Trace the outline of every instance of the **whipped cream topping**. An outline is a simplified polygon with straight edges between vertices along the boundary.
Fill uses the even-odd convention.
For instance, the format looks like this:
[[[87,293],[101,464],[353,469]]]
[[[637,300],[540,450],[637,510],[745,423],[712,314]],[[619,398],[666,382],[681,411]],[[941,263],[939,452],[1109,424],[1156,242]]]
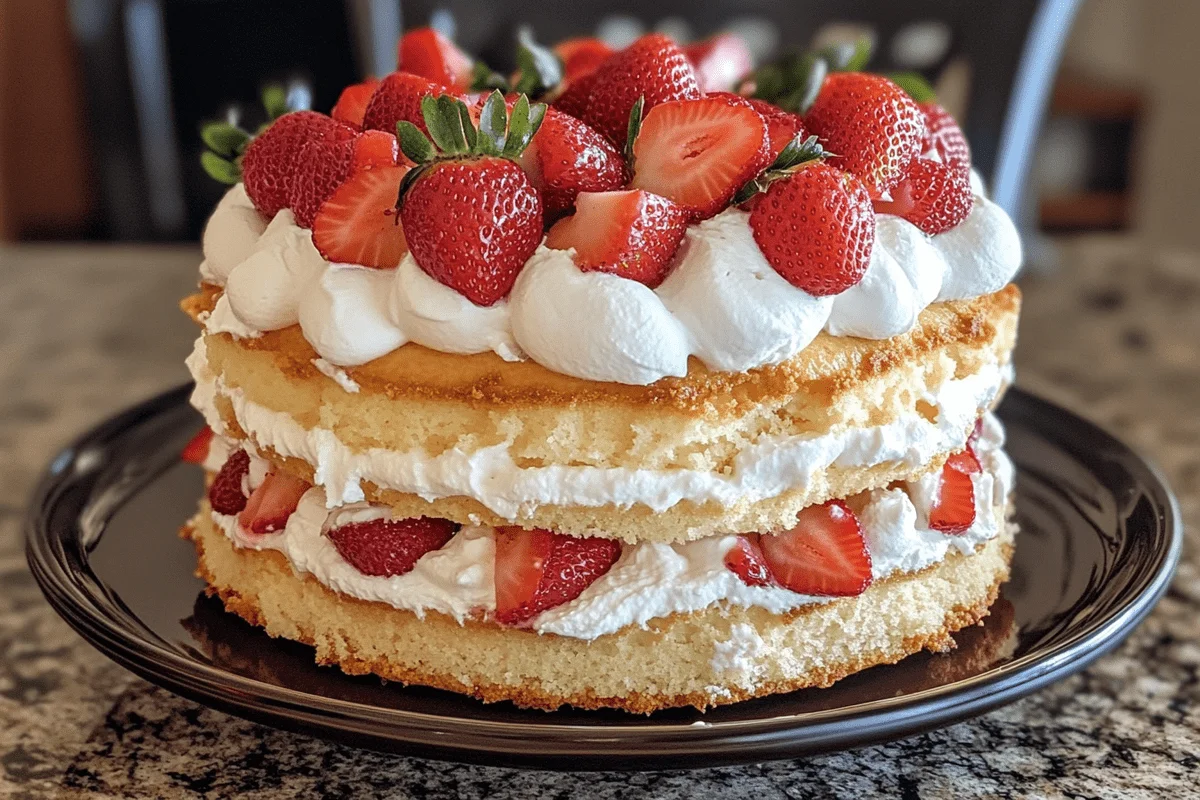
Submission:
[[[284,209],[264,228],[239,184],[221,201],[205,229],[202,274],[208,282],[225,286],[232,321],[223,316],[211,330],[244,337],[300,322],[304,335],[324,359],[337,366],[356,366],[411,341],[448,353],[494,352],[509,361],[527,357],[553,370],[585,379],[644,385],[665,377],[686,375],[689,355],[715,370],[740,371],[784,361],[802,351],[823,328],[832,335],[882,339],[908,332],[930,302],[975,297],[1002,289],[1021,265],[1021,244],[1014,225],[1003,210],[980,194],[969,217],[950,231],[930,237],[902,218],[880,214],[870,265],[862,282],[833,298],[817,298],[789,284],[772,269],[754,241],[746,212],[731,208],[690,228],[669,277],[656,290],[608,273],[583,273],[574,267],[572,252],[539,247],[521,272],[509,298],[483,308],[425,274],[409,254],[395,270],[379,270],[325,262],[313,245],[310,231],[297,227],[290,211]]]
[[[254,445],[309,462],[315,469],[315,483],[326,491],[330,507],[364,500],[362,481],[417,495],[428,501],[454,496],[471,497],[505,519],[516,521],[541,505],[630,507],[638,503],[660,513],[686,499],[699,504],[713,500],[726,508],[742,500],[755,502],[807,484],[816,473],[832,465],[842,468],[868,467],[891,462],[913,467],[924,465],[936,455],[957,448],[981,412],[989,408],[1003,385],[1010,381],[1010,367],[991,364],[962,379],[951,379],[923,399],[938,412],[932,421],[914,411],[884,425],[840,428],[821,435],[764,436],[738,453],[729,471],[715,472],[685,469],[647,469],[557,465],[521,468],[513,459],[505,442],[468,452],[454,448],[434,456],[421,449],[401,452],[377,448],[357,451],[344,443],[329,428],[300,426],[290,414],[267,408],[246,398],[240,388],[227,386],[208,366],[203,336],[186,362],[197,384],[191,400],[217,434],[225,431],[214,401],[218,394],[229,401],[238,424]]]
[[[334,590],[356,598],[381,602],[422,615],[433,610],[462,620],[494,610],[494,540],[491,528],[466,526],[442,549],[425,554],[408,574],[392,577],[366,576],[343,560],[324,531],[349,522],[388,517],[388,510],[357,503],[329,511],[323,491],[315,486],[305,494],[281,533],[252,535],[239,526],[235,517],[213,513],[213,520],[238,547],[282,551],[298,574],[307,573]],[[531,620],[534,631],[590,640],[635,624],[644,627],[653,619],[702,610],[717,603],[761,607],[776,615],[806,605],[828,602],[830,598],[802,595],[777,586],[748,586],[724,566],[724,557],[737,541],[735,536],[718,536],[681,544],[644,543],[627,546],[614,566],[572,601],[546,611]],[[913,572],[942,561],[950,551],[972,556],[976,546],[995,537],[1001,529],[996,509],[1005,505],[1013,484],[1014,468],[1002,450],[1003,428],[989,413],[976,448],[983,470],[973,476],[977,518],[963,535],[948,535],[928,528],[928,510],[938,491],[936,479],[918,481],[896,488],[868,492],[859,517],[872,561],[872,576],[877,582],[897,573]],[[734,671],[751,670],[760,643],[744,631],[733,636],[713,654],[713,668]]]

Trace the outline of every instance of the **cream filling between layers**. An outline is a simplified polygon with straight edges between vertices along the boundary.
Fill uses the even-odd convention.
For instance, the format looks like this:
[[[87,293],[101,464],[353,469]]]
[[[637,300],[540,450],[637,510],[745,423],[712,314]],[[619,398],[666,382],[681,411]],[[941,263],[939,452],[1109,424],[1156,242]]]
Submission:
[[[1010,379],[1011,367],[989,363],[972,375],[946,381],[934,392],[921,398],[937,412],[933,421],[913,411],[885,425],[847,428],[820,435],[766,436],[739,452],[727,474],[697,470],[578,466],[519,467],[503,443],[467,452],[455,448],[434,456],[420,449],[402,452],[378,448],[353,451],[330,428],[303,428],[292,416],[249,400],[241,389],[228,386],[209,369],[204,338],[200,337],[186,362],[197,384],[191,400],[215,432],[222,434],[226,428],[214,401],[218,395],[229,401],[238,424],[251,438],[253,446],[272,450],[281,456],[302,459],[314,467],[314,483],[325,491],[329,508],[365,500],[363,480],[384,488],[417,495],[428,501],[463,496],[476,500],[496,514],[513,521],[542,505],[627,508],[639,503],[659,513],[685,500],[700,504],[711,501],[727,508],[739,502],[767,499],[808,484],[817,473],[831,466],[847,469],[897,463],[916,469],[940,454],[958,449],[980,413],[991,407],[1002,386]]]
[[[422,616],[431,610],[462,620],[494,611],[494,540],[491,528],[467,526],[442,549],[425,554],[405,575],[391,577],[365,576],[342,558],[325,531],[346,523],[389,517],[388,510],[361,503],[328,510],[322,489],[315,487],[305,494],[281,533],[253,535],[240,528],[236,517],[212,513],[212,519],[238,547],[284,553],[297,574],[310,574],[326,587],[358,599],[381,602]],[[750,587],[725,567],[724,557],[737,540],[735,536],[719,536],[681,544],[644,543],[626,546],[615,565],[574,600],[533,618],[532,630],[588,640],[673,614],[699,611],[718,603],[763,608],[776,615],[807,605],[829,602],[830,598],[803,595],[778,587]],[[961,535],[947,535],[929,528],[927,511],[939,491],[936,481],[913,481],[904,487],[871,491],[859,516],[872,561],[872,575],[876,582],[898,573],[916,572],[939,562],[952,552],[972,556],[977,546],[997,536],[1014,478],[1014,467],[1002,450],[1003,431],[998,421],[988,413],[976,450],[984,470],[973,476],[976,508],[975,522]],[[713,656],[714,669],[739,670],[748,655],[736,636]]]

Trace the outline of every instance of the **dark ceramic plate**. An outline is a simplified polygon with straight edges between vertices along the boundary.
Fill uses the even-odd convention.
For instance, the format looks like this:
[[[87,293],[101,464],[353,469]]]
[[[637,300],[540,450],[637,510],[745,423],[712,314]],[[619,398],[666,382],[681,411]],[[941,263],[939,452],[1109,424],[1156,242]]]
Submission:
[[[34,574],[52,605],[86,639],[128,669],[183,696],[260,722],[378,749],[457,760],[569,769],[685,768],[784,758],[877,742],[956,722],[1017,699],[1081,669],[1122,641],[1149,612],[1167,586],[1180,554],[1182,538],[1175,501],[1158,473],[1105,432],[1051,404],[1013,389],[999,411],[1009,430],[1008,451],[1019,467],[1016,506],[1020,528],[1012,577],[986,624],[960,633],[957,650],[947,655],[924,654],[855,675],[826,690],[808,690],[721,707],[706,714],[678,709],[640,718],[619,712],[525,711],[505,703],[488,705],[443,691],[383,684],[375,678],[351,678],[313,663],[311,648],[265,636],[202,595],[191,546],[175,536],[203,489],[200,471],[178,462],[178,453],[200,422],[185,401],[190,387],[182,387],[137,406],[96,428],[55,458],[35,495],[28,524],[27,556]]]

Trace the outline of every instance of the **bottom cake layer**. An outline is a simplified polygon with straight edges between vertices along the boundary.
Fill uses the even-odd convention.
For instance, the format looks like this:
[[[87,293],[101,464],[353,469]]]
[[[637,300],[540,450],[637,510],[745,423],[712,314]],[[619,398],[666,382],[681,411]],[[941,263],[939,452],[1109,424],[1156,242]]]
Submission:
[[[897,575],[876,583],[859,596],[806,607],[781,615],[757,607],[719,606],[651,621],[646,628],[632,626],[590,641],[471,621],[463,623],[434,612],[423,617],[380,603],[357,600],[329,590],[310,576],[297,576],[282,553],[236,548],[206,513],[199,514],[183,531],[197,546],[200,575],[228,609],[273,635],[314,645],[318,663],[336,665],[349,674],[365,674],[472,695],[487,702],[509,700],[520,706],[553,709],[565,704],[583,708],[619,708],[639,714],[676,706],[707,707],[809,687],[827,686],[847,675],[879,664],[892,663],[923,649],[943,651],[954,646],[950,634],[984,619],[1008,575],[1015,531],[1011,525],[970,555],[953,552],[941,562],[919,572]]]

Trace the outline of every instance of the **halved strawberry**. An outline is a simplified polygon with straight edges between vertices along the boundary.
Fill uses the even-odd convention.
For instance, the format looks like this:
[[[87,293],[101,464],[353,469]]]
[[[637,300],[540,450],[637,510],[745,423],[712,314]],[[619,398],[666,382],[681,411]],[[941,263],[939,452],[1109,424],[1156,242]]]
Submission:
[[[280,531],[285,527],[288,519],[297,506],[299,501],[306,491],[311,488],[310,484],[285,472],[271,471],[265,477],[262,483],[251,494],[238,518],[239,525],[245,530],[255,534],[265,534]]]
[[[243,491],[243,480],[249,474],[250,458],[246,451],[239,449],[231,454],[218,472],[209,489],[208,498],[213,511],[220,514],[230,515],[239,513],[246,507],[247,498]]]
[[[980,464],[973,453],[968,449],[950,457],[943,468],[940,477],[938,495],[929,511],[929,524],[932,529],[948,534],[961,535],[973,524],[976,515],[974,489],[971,473],[980,472]]]
[[[633,145],[634,160],[631,187],[648,190],[667,198],[686,209],[697,219],[711,217],[724,208],[738,191],[769,164],[771,157],[767,125],[759,114],[744,100],[728,94],[688,100],[668,101],[655,106],[646,114]]]
[[[294,178],[289,187],[288,196],[288,207],[292,209],[297,225],[304,228],[311,228],[319,207],[346,179],[350,172],[353,155],[355,133],[347,126],[341,126],[339,130],[321,139],[314,139],[304,143],[301,147]]]
[[[428,552],[442,548],[460,528],[459,524],[444,519],[422,517],[406,519],[381,519],[347,524],[330,529],[326,533],[342,557],[364,575],[379,576],[397,576],[411,571],[419,559]]]
[[[663,102],[698,98],[701,94],[688,59],[674,42],[665,35],[655,33],[643,36],[623,50],[610,56],[596,72],[592,89],[582,113],[582,119],[606,137],[614,146],[621,147],[625,141],[630,111],[639,98],[644,98],[644,112]]]
[[[418,75],[402,71],[398,71],[385,76],[380,82],[370,100],[364,113],[362,126],[364,130],[372,129],[395,133],[397,121],[405,120],[427,132],[421,109],[421,99],[426,96],[440,96],[446,94],[461,98],[465,96],[451,88]]]
[[[411,30],[402,35],[398,47],[398,59],[397,68],[426,78],[437,83],[466,92],[471,86],[474,61],[447,38],[432,28],[426,27]]]
[[[971,161],[969,145],[963,132],[958,124],[946,109],[934,102],[919,103],[926,127],[926,135],[922,141],[921,154],[936,152],[943,163],[953,166],[958,166],[969,169]]]
[[[586,111],[590,94],[596,81],[597,72],[594,72],[566,82],[566,87],[552,103],[555,109],[581,120],[586,116]]]
[[[607,140],[580,120],[551,107],[546,113],[538,132],[518,160],[542,195],[544,219],[553,220],[569,209],[580,192],[599,192],[621,188],[625,181],[625,164],[623,158]]]
[[[343,90],[330,113],[333,118],[358,129],[362,127],[365,111],[370,100],[380,82],[378,78],[369,78],[365,81],[347,86]]]
[[[807,127],[820,137],[822,145],[831,153],[832,163],[861,179],[874,199],[889,191],[907,174],[914,159],[918,156],[926,132],[923,114],[907,93],[885,77],[864,73],[841,72],[830,74],[825,80],[815,101],[804,118]]]
[[[621,543],[613,539],[572,537],[540,529],[527,530],[518,528],[505,527],[496,529],[496,550],[495,571],[496,603],[495,620],[506,625],[521,625],[547,609],[553,608],[575,599],[592,583],[607,572],[621,555]]]
[[[385,269],[395,268],[408,250],[404,232],[395,206],[401,180],[410,167],[404,166],[364,168],[354,173],[321,205],[313,224],[313,242],[319,252],[329,261]]]
[[[613,52],[612,48],[601,40],[590,37],[578,37],[561,41],[552,48],[563,64],[563,79],[571,83],[596,71],[608,58]]]
[[[665,279],[687,227],[689,216],[683,209],[663,197],[641,190],[607,192],[582,192],[576,198],[576,212],[552,226],[547,236],[546,246],[556,249],[576,248],[575,263],[583,271],[603,271],[638,281],[654,289]]]
[[[365,169],[379,167],[392,167],[400,163],[402,158],[395,135],[384,131],[370,130],[361,132],[355,139],[353,143],[353,153],[351,171],[355,172]]]
[[[841,501],[836,500],[805,508],[797,515],[797,525],[791,530],[776,534],[764,534],[759,538],[763,554],[773,576],[780,585],[798,593],[819,596],[854,596],[862,593],[872,582],[872,563],[859,523],[853,512]]]
[[[753,58],[745,42],[740,36],[730,33],[720,33],[698,42],[687,45],[683,49],[693,67],[700,90],[705,93],[730,90],[739,80],[753,70]]]
[[[763,100],[748,98],[747,102],[762,116],[767,125],[770,140],[771,162],[775,159],[786,145],[798,136],[804,139],[809,135],[801,117],[797,114],[786,111]]]
[[[738,575],[743,582],[750,586],[760,586],[769,585],[774,582],[759,543],[760,537],[756,534],[738,535],[735,545],[726,554],[724,560],[726,567]]]
[[[302,146],[309,141],[342,136],[344,131],[353,131],[347,126],[325,115],[311,111],[296,111],[279,117],[268,128],[249,143],[241,163],[242,178],[246,192],[257,210],[269,220],[288,204],[290,190],[299,166]]]
[[[214,434],[210,426],[206,425],[189,440],[181,454],[181,459],[186,462],[200,465],[204,463],[208,456],[210,445]]]
[[[942,163],[922,157],[913,162],[906,177],[891,189],[891,201],[875,200],[874,207],[877,212],[900,216],[917,226],[926,234],[933,235],[950,230],[965,220],[973,208],[974,196],[970,185],[969,170],[965,166]]]

